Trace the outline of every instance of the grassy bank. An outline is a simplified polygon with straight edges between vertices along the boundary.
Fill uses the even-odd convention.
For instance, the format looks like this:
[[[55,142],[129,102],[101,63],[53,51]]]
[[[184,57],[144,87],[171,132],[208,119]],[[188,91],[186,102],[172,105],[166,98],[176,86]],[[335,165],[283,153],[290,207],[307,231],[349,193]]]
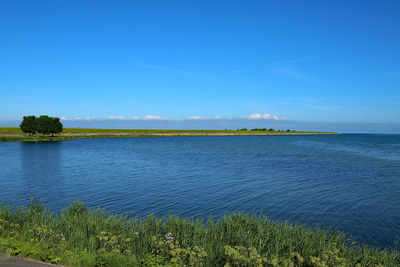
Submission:
[[[147,134],[149,135],[139,134],[77,134],[75,135],[61,135],[50,137],[52,136],[44,136],[36,135],[32,136],[26,135],[0,135],[0,142],[14,141],[29,142],[48,142],[63,141],[76,139],[83,138],[107,138],[130,137],[156,137],[160,135],[153,135]],[[169,136],[174,136],[173,134]]]
[[[56,141],[60,141],[71,140],[72,138],[68,136],[52,136],[54,137],[48,136],[42,136],[36,135],[38,136],[18,135],[0,135],[0,142],[14,141],[31,142],[44,142],[51,141],[49,142]]]
[[[70,134],[105,133],[133,133],[137,134],[141,133],[146,134],[156,133],[160,134],[161,133],[174,133],[179,134],[186,133],[201,134],[199,133],[208,134],[213,134],[220,133],[218,134],[229,133],[233,133],[242,134],[249,133],[247,134],[256,133],[303,133],[326,134],[335,134],[335,132],[329,132],[307,131],[293,131],[289,132],[278,130],[270,130],[264,131],[256,130],[194,130],[164,129],[110,129],[88,128],[63,128],[63,134]],[[5,133],[16,134],[22,134],[21,128],[17,127],[0,127],[0,133],[7,134]]]
[[[153,132],[160,133],[211,133],[234,132],[239,132],[234,130],[173,130],[167,129],[169,130],[163,129],[109,129],[89,128],[64,128],[63,133],[106,133],[155,133]],[[22,133],[21,129],[18,127],[0,127],[0,133]]]
[[[158,218],[151,216],[141,220],[135,218],[129,219],[115,215],[110,215],[101,210],[90,210],[78,201],[67,208],[58,216],[43,208],[40,204],[33,202],[29,207],[14,209],[4,205],[0,205],[0,253],[6,255],[25,256],[44,261],[74,266],[227,266],[400,266],[400,254],[396,251],[374,249],[355,244],[343,234],[314,228],[310,229],[285,223],[275,223],[263,217],[251,217],[240,214],[227,216],[217,221],[209,220],[205,223],[176,217]]]
[[[51,141],[70,140],[78,138],[103,138],[134,137],[141,137],[184,136],[225,136],[248,135],[290,135],[313,134],[336,134],[332,132],[292,131],[289,132],[285,131],[268,130],[270,131],[246,130],[174,130],[152,129],[101,129],[79,128],[64,128],[62,134],[54,137],[37,135],[30,136],[22,133],[21,129],[17,127],[0,127],[0,141],[19,141],[32,142]]]

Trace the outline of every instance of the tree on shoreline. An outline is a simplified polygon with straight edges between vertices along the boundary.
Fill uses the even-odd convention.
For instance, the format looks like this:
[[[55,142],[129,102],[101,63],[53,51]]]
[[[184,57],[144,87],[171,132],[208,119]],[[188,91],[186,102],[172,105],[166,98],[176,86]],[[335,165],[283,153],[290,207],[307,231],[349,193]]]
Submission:
[[[37,131],[37,118],[33,115],[31,116],[24,116],[22,121],[19,126],[24,133],[29,133],[27,134],[32,135],[36,133]]]
[[[48,135],[51,134],[51,137],[52,135],[61,133],[63,129],[63,126],[59,118],[55,117],[50,117],[46,115],[41,115],[40,117],[30,116],[24,116],[22,121],[20,125],[21,130],[25,133],[27,133],[30,135],[35,134],[36,132],[44,135]]]
[[[54,117],[52,118],[51,129],[51,133],[53,137],[53,134],[58,134],[62,132],[63,130],[63,126],[58,117]]]

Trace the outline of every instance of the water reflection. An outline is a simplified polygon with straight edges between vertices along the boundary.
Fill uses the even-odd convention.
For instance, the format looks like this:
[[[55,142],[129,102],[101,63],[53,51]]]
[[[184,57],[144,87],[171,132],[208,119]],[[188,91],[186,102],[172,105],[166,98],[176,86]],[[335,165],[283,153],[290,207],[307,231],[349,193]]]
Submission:
[[[22,142],[20,144],[22,180],[21,183],[21,195],[25,198],[32,198],[32,197],[43,200],[44,203],[48,200],[62,197],[62,190],[57,189],[63,186],[63,175],[62,150],[63,142],[32,143]],[[56,192],[59,194],[54,194]]]

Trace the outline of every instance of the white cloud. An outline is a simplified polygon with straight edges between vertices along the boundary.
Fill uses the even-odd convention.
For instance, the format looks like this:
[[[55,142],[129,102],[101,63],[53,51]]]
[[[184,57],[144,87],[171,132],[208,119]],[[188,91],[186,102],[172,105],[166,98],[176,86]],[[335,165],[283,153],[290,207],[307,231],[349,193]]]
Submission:
[[[168,120],[170,119],[159,116],[147,115],[142,119],[145,120]]]
[[[105,119],[112,120],[125,120],[125,117],[121,116],[110,116]]]
[[[254,114],[252,114],[247,117],[249,119],[261,119],[262,116],[258,113]]]
[[[77,117],[71,118],[61,117],[61,120],[66,121],[95,121],[114,120],[127,120],[125,121],[134,120],[168,120],[170,119],[159,116],[148,115],[141,118],[137,116],[129,117],[120,116],[116,116],[100,117],[101,118],[93,117]]]
[[[199,120],[206,119],[204,117],[194,116],[190,116],[185,119],[190,120]]]
[[[279,117],[275,115],[271,115],[266,113],[266,114],[255,113],[248,116],[247,119],[252,120],[262,120],[260,119],[267,120],[272,120],[279,121],[286,120],[286,118],[279,118]]]
[[[77,117],[71,118],[61,117],[61,121],[158,121],[180,121],[177,119],[171,119],[160,116],[151,115],[147,115],[143,117],[135,116],[129,117],[119,116],[97,117]],[[222,121],[227,120],[231,121],[232,120],[241,120],[245,119],[252,120],[264,120],[283,121],[287,118],[281,118],[275,115],[255,113],[248,116],[244,118],[243,117],[231,118],[223,118],[219,116],[208,117],[194,116],[190,116],[185,118],[184,120],[203,121],[210,120],[218,120]]]
[[[190,116],[185,119],[187,120],[218,120],[222,118],[220,116],[208,117],[192,116]]]
[[[64,121],[88,121],[99,120],[98,118],[92,117],[77,117],[71,118],[61,117],[61,120]]]

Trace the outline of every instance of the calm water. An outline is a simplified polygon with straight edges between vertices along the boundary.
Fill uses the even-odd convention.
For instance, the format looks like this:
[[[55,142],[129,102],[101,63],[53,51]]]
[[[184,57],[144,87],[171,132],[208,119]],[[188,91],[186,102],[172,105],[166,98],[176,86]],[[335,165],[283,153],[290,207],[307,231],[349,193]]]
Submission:
[[[271,218],[309,225],[331,226],[349,233],[356,239],[373,245],[393,247],[395,240],[400,238],[400,135],[324,135],[318,136],[249,136],[227,137],[187,137],[88,139],[51,143],[22,143],[16,142],[0,143],[0,201],[16,205],[26,205],[32,197],[42,200],[46,206],[57,212],[79,198],[92,207],[100,206],[111,212],[142,216],[152,213],[159,215],[173,214],[188,217],[210,216],[219,217],[224,214],[239,211],[266,215]]]

